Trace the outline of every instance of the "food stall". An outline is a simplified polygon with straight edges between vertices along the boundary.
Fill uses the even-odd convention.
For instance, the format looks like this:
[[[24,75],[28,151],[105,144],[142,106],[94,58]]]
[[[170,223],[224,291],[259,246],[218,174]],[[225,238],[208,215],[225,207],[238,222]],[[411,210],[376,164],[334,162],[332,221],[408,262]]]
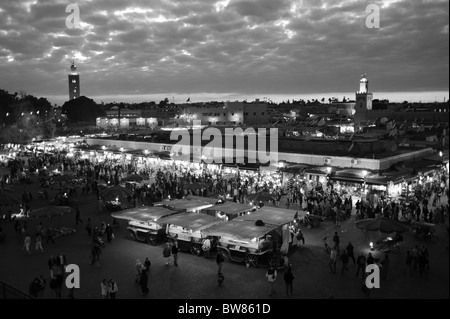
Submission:
[[[120,212],[112,213],[111,217],[118,219],[128,220],[129,224],[127,228],[130,234],[135,240],[154,245],[166,236],[165,228],[158,222],[159,219],[180,213],[180,211],[176,211],[161,207],[154,207],[144,206],[125,210]]]
[[[227,220],[233,220],[233,219],[256,211],[257,207],[254,205],[245,204],[241,204],[233,202],[225,202],[212,206],[212,205],[208,208],[202,210],[201,212],[209,215]]]
[[[194,213],[186,213],[173,215],[163,218],[158,221],[161,225],[165,223],[166,229],[167,237],[173,241],[178,241],[180,250],[191,252],[193,254],[198,255],[201,253],[202,243],[206,237],[203,233],[203,230],[209,227],[225,222],[223,219],[218,218],[204,214],[192,212]]]
[[[177,199],[173,200],[160,202],[153,204],[156,206],[160,206],[178,211],[189,212],[197,212],[210,207],[214,205],[207,202],[208,201],[196,200],[180,199]]]
[[[265,262],[270,264],[274,255],[278,255],[275,247],[273,238],[277,236],[276,233],[279,226],[265,223],[250,221],[235,220],[219,224],[208,228],[203,231],[206,236],[217,237],[217,250],[223,254],[225,261],[229,261],[239,263],[244,263],[250,266],[256,267],[261,263]]]

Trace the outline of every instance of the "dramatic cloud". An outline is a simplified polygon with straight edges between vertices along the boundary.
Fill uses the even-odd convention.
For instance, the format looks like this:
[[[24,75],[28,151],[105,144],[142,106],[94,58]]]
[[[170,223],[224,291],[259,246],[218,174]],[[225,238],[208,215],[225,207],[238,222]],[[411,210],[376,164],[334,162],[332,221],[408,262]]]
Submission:
[[[449,91],[449,4],[448,0],[245,0],[79,0],[81,23],[81,29],[67,29],[66,24],[66,0],[2,0],[0,4],[0,88],[15,91],[23,90],[38,95],[65,95],[67,91],[67,74],[71,60],[76,60],[81,77],[81,93],[87,96],[117,96],[125,94],[148,94],[168,92],[183,94],[191,93],[228,92],[247,94],[298,94],[355,91],[361,73],[368,72],[372,91]],[[380,7],[380,29],[367,29],[366,24],[366,6],[373,3]]]

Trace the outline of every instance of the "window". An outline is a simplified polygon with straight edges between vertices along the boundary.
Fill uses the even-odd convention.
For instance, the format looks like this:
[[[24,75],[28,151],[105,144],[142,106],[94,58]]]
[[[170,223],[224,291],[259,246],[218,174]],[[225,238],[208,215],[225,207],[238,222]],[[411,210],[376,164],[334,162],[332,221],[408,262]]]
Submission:
[[[76,80],[72,80],[72,83],[76,83],[77,81]]]
[[[236,114],[232,113],[232,117],[233,116]]]
[[[266,115],[265,114],[265,112],[262,112],[262,116]]]
[[[248,112],[247,112],[243,114],[245,115],[243,116],[248,116]]]
[[[228,115],[226,114],[228,113],[223,113],[224,116]]]
[[[254,112],[254,116],[258,115],[256,114],[258,113]]]
[[[208,116],[208,113],[202,113],[202,116]]]

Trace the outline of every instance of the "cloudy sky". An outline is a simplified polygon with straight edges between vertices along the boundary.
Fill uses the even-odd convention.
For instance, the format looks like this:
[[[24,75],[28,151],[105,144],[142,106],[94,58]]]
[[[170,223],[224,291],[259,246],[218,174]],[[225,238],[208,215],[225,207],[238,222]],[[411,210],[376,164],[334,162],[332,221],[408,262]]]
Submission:
[[[71,59],[76,60],[81,77],[81,94],[90,97],[106,96],[112,99],[130,95],[173,94],[181,97],[202,93],[208,97],[217,94],[232,93],[240,96],[282,94],[296,95],[335,92],[353,92],[357,90],[359,77],[364,72],[368,73],[371,90],[375,92],[449,92],[449,0],[191,0],[20,0],[0,0],[0,88],[13,92],[22,90],[38,96],[68,98],[67,77]],[[66,5],[76,2],[80,9],[81,29],[66,28]],[[367,29],[366,24],[366,6],[375,3],[380,7],[380,29]]]

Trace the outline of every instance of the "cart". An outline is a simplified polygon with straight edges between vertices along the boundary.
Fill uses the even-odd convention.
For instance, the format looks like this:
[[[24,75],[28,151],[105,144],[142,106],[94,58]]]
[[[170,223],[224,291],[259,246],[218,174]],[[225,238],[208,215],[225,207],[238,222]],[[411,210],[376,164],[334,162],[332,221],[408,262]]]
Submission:
[[[436,225],[431,223],[419,222],[412,222],[411,224],[413,232],[415,233],[418,238],[422,240],[425,239],[429,239],[433,242],[437,241],[436,229]]]
[[[162,226],[157,221],[161,218],[181,213],[179,211],[175,211],[160,207],[143,206],[143,207],[134,208],[111,214],[112,218],[128,220],[129,224],[127,228],[131,237],[137,241],[143,242],[154,245],[161,241],[165,238],[166,234],[164,226]]]
[[[202,247],[205,240],[208,239],[214,243],[213,238],[207,237],[203,232],[203,230],[209,227],[225,222],[224,220],[204,214],[198,213],[183,213],[162,218],[157,222],[162,225],[166,225],[166,233],[169,240],[173,242],[177,240],[180,250],[183,251],[190,252],[191,254],[200,256],[203,252]],[[214,244],[210,247],[213,248]]]

